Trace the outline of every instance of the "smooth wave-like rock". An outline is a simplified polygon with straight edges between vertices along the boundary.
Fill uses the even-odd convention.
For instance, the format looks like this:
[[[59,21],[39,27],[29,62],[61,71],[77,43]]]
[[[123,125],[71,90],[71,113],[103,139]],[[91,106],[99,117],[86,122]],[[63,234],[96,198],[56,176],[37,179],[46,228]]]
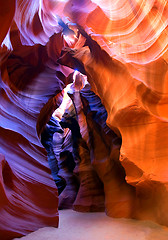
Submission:
[[[118,134],[122,136],[122,144],[120,152],[120,160],[126,171],[126,179],[128,183],[136,187],[136,194],[131,201],[133,200],[135,208],[131,215],[134,217],[151,219],[167,226],[167,214],[163,214],[167,212],[167,206],[165,203],[167,184],[165,176],[167,171],[165,161],[167,154],[167,150],[164,146],[163,139],[167,139],[167,122],[163,120],[159,117],[150,113],[141,103],[149,100],[145,96],[149,91],[149,99],[153,104],[156,100],[156,98],[151,99],[150,90],[143,84],[144,91],[144,98],[140,102],[138,93],[141,88],[142,90],[142,83],[133,78],[132,77],[127,67],[117,60],[113,59],[94,41],[82,30],[82,34],[86,37],[89,48],[85,47],[74,51],[65,50],[61,59],[62,64],[65,60],[65,65],[69,64],[72,55],[73,63],[80,61],[84,63],[86,73],[92,88],[100,97],[108,113],[107,124]],[[154,184],[158,192],[154,195],[153,186]],[[161,133],[161,129],[165,129],[163,133]],[[76,66],[74,63],[74,69]],[[164,168],[160,167],[164,165]]]
[[[1,32],[0,41],[1,47],[0,51],[1,67],[0,97],[1,101],[0,124],[1,152],[4,156],[2,165],[6,162],[9,172],[15,176],[14,181],[19,178],[29,182],[33,179],[32,186],[26,186],[32,194],[28,194],[30,203],[46,215],[46,207],[41,206],[41,197],[48,194],[43,194],[43,190],[51,193],[49,202],[54,202],[55,207],[51,210],[57,220],[57,193],[46,159],[46,154],[40,142],[39,137],[43,127],[62,98],[60,93],[56,98],[52,98],[61,91],[67,83],[67,77],[71,70],[59,65],[65,65],[78,70],[87,75],[92,89],[100,98],[107,111],[107,124],[122,140],[122,145],[120,151],[120,161],[125,170],[127,183],[136,189],[136,195],[127,189],[123,190],[135,208],[129,215],[136,218],[153,220],[161,224],[168,225],[167,211],[168,189],[167,173],[168,169],[167,160],[168,152],[166,144],[168,136],[167,125],[168,115],[167,106],[168,102],[167,95],[167,78],[168,22],[167,18],[168,0],[158,1],[151,0],[143,1],[131,1],[122,0],[118,1],[88,0],[79,1],[75,0],[57,1],[14,0],[1,1],[0,18],[0,28]],[[59,22],[59,17],[69,26],[75,23],[79,31],[70,44],[63,42],[62,28]],[[7,205],[2,204],[0,219],[1,221],[17,214],[17,208],[12,208],[13,200]],[[18,224],[15,225],[2,225],[2,229],[9,229],[8,234],[26,234],[27,230]],[[36,186],[40,181],[39,197],[33,201]],[[18,29],[19,35],[16,41],[12,40],[16,33],[11,29]],[[114,217],[113,206],[108,214]],[[60,58],[61,49],[66,46],[70,48],[64,49]],[[23,194],[19,193],[16,197],[20,198]],[[11,208],[16,213],[11,215]],[[7,192],[12,186],[7,186]],[[32,226],[29,230],[34,230]],[[53,224],[52,220],[49,224]]]
[[[103,184],[100,179],[96,171],[92,165],[91,151],[90,144],[90,135],[86,118],[84,105],[82,104],[81,95],[81,90],[84,86],[85,79],[79,74],[77,74],[74,82],[71,86],[68,92],[69,96],[71,97],[76,111],[76,115],[77,121],[75,124],[76,126],[74,130],[72,130],[72,138],[75,143],[77,143],[73,150],[78,152],[74,158],[76,162],[75,173],[78,175],[80,184],[79,189],[77,196],[73,205],[73,209],[79,211],[104,211],[104,193]],[[79,126],[79,131],[77,126],[77,125]],[[101,142],[98,143],[101,144]]]
[[[22,236],[41,227],[48,226],[58,226],[58,195],[56,186],[51,175],[51,171],[48,164],[46,152],[41,143],[37,131],[40,132],[44,124],[52,113],[59,101],[57,100],[61,97],[60,93],[65,85],[56,75],[56,70],[59,70],[59,66],[51,64],[52,60],[47,53],[47,48],[40,45],[30,46],[24,46],[17,43],[12,53],[8,58],[1,66],[1,89],[0,96],[1,100],[0,121],[1,126],[0,131],[0,152],[4,155],[4,159],[1,164],[1,185],[3,188],[3,194],[1,198],[0,231],[1,238],[5,239],[9,239],[16,236]],[[49,102],[50,108],[45,112],[44,110]],[[59,96],[55,101],[55,105],[54,102],[55,96]]]

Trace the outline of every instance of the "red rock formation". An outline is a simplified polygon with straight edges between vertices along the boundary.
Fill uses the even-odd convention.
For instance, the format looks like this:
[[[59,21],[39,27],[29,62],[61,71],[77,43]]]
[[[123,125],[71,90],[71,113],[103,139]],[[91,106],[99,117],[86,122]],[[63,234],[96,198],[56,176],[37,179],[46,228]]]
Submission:
[[[8,0],[4,2],[5,1],[1,0],[0,3],[1,6],[0,11],[0,24],[1,28],[0,45],[1,45],[8,32],[12,22],[14,16],[15,10],[15,0]]]
[[[122,0],[115,2],[100,0],[85,0],[49,1],[17,0],[15,5],[15,1],[0,1],[1,6],[0,13],[0,22],[1,34],[0,43],[4,42],[11,50],[9,39],[4,39],[11,25],[13,16],[17,25],[22,43],[30,46],[20,46],[18,41],[12,41],[13,51],[7,60],[9,52],[3,44],[0,49],[1,69],[1,93],[0,132],[1,152],[5,158],[1,167],[2,172],[4,162],[14,178],[13,182],[24,181],[27,191],[30,190],[29,199],[31,205],[40,210],[46,217],[46,206],[41,205],[45,200],[46,191],[50,193],[49,202],[56,204],[51,211],[51,218],[57,218],[57,196],[46,160],[46,156],[37,135],[41,130],[54,108],[52,97],[63,89],[66,78],[70,71],[56,63],[63,46],[62,35],[58,34],[62,29],[58,22],[58,14],[67,24],[69,20],[83,26],[85,31],[79,30],[83,34],[69,42],[71,49],[65,49],[62,58],[59,63],[78,69],[87,75],[93,91],[100,97],[108,113],[107,123],[109,127],[122,137],[122,144],[120,152],[120,160],[126,172],[126,180],[129,185],[124,183],[124,189],[117,203],[126,196],[128,205],[121,212],[121,216],[130,216],[143,219],[151,219],[162,224],[168,225],[167,210],[167,187],[167,160],[168,152],[166,144],[168,135],[167,126],[168,115],[167,106],[168,102],[167,95],[167,53],[168,45],[167,22],[168,2],[151,0],[143,1],[132,1]],[[4,220],[7,210],[8,214],[6,218],[12,219],[7,223],[14,222],[12,216],[17,216],[18,210],[15,206],[14,200],[8,200],[8,205],[3,198],[0,219],[1,224]],[[11,232],[12,236],[34,230],[30,219],[26,215],[25,220],[30,224],[26,230],[17,223],[13,225],[3,226],[4,231]],[[53,220],[47,217],[44,225],[39,218],[36,228],[49,224],[53,225]],[[108,211],[109,215],[116,216],[114,205],[109,201]],[[103,162],[103,156],[94,151],[97,161]],[[105,192],[109,199],[113,198],[107,185]],[[40,184],[39,197],[34,199],[36,188]],[[130,193],[130,184],[137,190],[135,194]],[[22,198],[22,193],[15,191],[18,199]],[[127,207],[132,204],[134,200],[135,211]],[[47,114],[45,105],[49,99],[48,108]],[[6,192],[14,186],[5,187]],[[100,175],[104,172],[97,169]],[[91,33],[92,38],[85,33]],[[87,38],[85,48],[83,45]],[[61,77],[61,82],[56,75]],[[50,44],[46,44],[50,38]],[[105,165],[101,168],[105,171]],[[42,194],[44,201],[40,199]],[[65,76],[59,73],[64,72]],[[59,105],[57,100],[55,105]]]
[[[69,91],[69,95],[72,99],[75,107],[76,112],[76,116],[80,129],[80,136],[78,140],[78,148],[79,156],[75,156],[76,165],[75,172],[78,175],[80,184],[79,190],[77,196],[73,205],[73,209],[79,211],[104,211],[104,192],[103,185],[100,179],[91,163],[91,154],[90,152],[92,148],[90,148],[89,143],[90,140],[87,121],[84,113],[85,109],[82,103],[81,98],[81,94],[80,90],[84,87],[84,78],[79,74],[77,74],[74,82],[71,86]],[[74,131],[77,132],[77,129]],[[101,141],[98,143],[101,144]],[[73,132],[72,137],[73,139]]]
[[[47,53],[47,48],[40,45],[36,45],[31,47],[22,45],[17,42],[15,49],[7,60],[2,63],[1,70],[1,101],[0,120],[1,124],[0,133],[0,140],[1,152],[5,157],[1,165],[1,183],[3,194],[1,198],[0,221],[0,236],[4,239],[9,239],[16,236],[22,236],[41,227],[48,226],[58,226],[58,196],[56,187],[53,181],[47,160],[45,151],[37,134],[54,110],[54,105],[52,97],[59,94],[65,84],[57,78],[55,73],[60,67],[52,65],[52,60]],[[51,107],[44,112],[46,102]],[[58,105],[58,96],[56,102]]]
[[[136,187],[136,195],[131,197],[130,200],[134,202],[134,212],[130,212],[132,217],[155,220],[162,224],[167,224],[167,215],[163,213],[163,209],[167,210],[167,204],[165,204],[166,194],[166,185],[165,178],[167,169],[160,167],[165,164],[166,149],[163,145],[163,138],[167,139],[167,122],[157,116],[152,115],[145,105],[148,100],[152,102],[152,104],[156,102],[155,94],[152,101],[152,91],[143,84],[132,78],[127,68],[120,62],[111,58],[102,50],[99,45],[82,31],[82,35],[83,33],[87,39],[90,50],[85,47],[76,51],[70,51],[67,49],[67,54],[61,58],[61,62],[66,64],[69,59],[73,56],[73,62],[78,61],[83,61],[84,63],[89,82],[91,83],[92,88],[100,97],[107,110],[108,114],[107,122],[109,126],[122,136],[122,143],[120,160],[126,171],[126,179],[128,183]],[[139,92],[143,90],[145,99],[139,100]],[[161,129],[165,128],[164,134],[159,134]],[[109,214],[113,216],[113,208],[111,204],[111,210]],[[128,188],[125,193],[125,196],[130,194]],[[154,185],[158,192],[152,190]],[[157,213],[162,211],[162,217]],[[156,145],[156,138],[158,144]],[[125,215],[124,210],[123,211],[123,215]],[[105,192],[109,192],[109,189]],[[146,92],[147,99],[145,96]]]

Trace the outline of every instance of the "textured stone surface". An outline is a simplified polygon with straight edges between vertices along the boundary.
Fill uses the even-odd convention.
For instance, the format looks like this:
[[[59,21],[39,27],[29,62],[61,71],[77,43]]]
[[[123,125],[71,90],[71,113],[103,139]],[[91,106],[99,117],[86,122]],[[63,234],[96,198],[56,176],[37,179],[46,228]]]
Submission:
[[[29,199],[31,204],[46,216],[46,207],[42,206],[45,202],[45,191],[50,192],[49,197],[54,206],[46,220],[45,224],[40,220],[36,222],[42,225],[49,224],[57,224],[57,193],[46,159],[46,153],[42,147],[38,135],[56,107],[60,104],[61,96],[60,92],[69,81],[67,77],[71,71],[59,64],[63,64],[86,73],[92,89],[100,98],[107,111],[107,124],[122,140],[122,145],[120,151],[120,161],[126,172],[126,181],[119,179],[123,185],[118,196],[123,204],[116,209],[122,209],[120,216],[129,216],[144,219],[150,219],[168,226],[167,208],[168,194],[167,177],[168,167],[167,162],[168,114],[167,107],[168,103],[167,92],[168,87],[167,74],[167,53],[168,45],[167,22],[168,2],[151,0],[143,1],[133,1],[121,0],[114,3],[107,0],[80,1],[74,0],[61,1],[27,0],[6,1],[0,0],[0,26],[1,32],[0,43],[2,43],[0,50],[1,69],[0,96],[0,151],[3,155],[2,162],[19,181],[29,181],[25,188],[30,190]],[[85,31],[79,28],[80,36],[63,44],[62,28],[58,23],[57,14],[68,24],[68,20],[82,26]],[[34,229],[33,221],[25,217],[27,221],[28,230],[23,229],[13,218],[10,222],[16,222],[15,226],[2,224],[1,228],[13,234],[24,234]],[[12,216],[16,216],[18,212],[13,199],[6,206],[2,197],[2,205],[0,219],[0,223]],[[102,154],[95,151],[91,152],[102,164],[110,161],[104,161],[107,150],[105,145],[101,145]],[[107,213],[111,216],[117,216],[114,205],[110,200]],[[103,166],[101,171],[93,164],[102,181],[107,166]],[[40,182],[40,187],[38,199],[33,200],[36,187]],[[96,125],[89,122],[97,139],[101,138],[96,131]],[[105,195],[109,192],[111,184],[105,186]],[[21,42],[29,46],[21,46],[16,29],[18,29]],[[17,193],[17,198],[22,198],[22,194],[14,190],[13,194]],[[61,49],[66,46],[64,50],[58,64],[57,59],[60,57]],[[12,48],[7,33],[11,26],[10,32]],[[107,199],[111,199],[113,194],[110,193]],[[117,205],[121,201],[116,198]],[[6,188],[7,193],[11,186]],[[16,26],[12,21],[14,17]],[[13,46],[14,51],[10,53]],[[53,100],[53,95],[57,95]],[[1,185],[3,186],[3,177]]]
[[[142,83],[132,78],[128,68],[123,64],[117,60],[113,59],[94,41],[81,29],[81,33],[86,37],[89,48],[85,47],[76,51],[70,51],[66,49],[62,57],[61,62],[67,64],[73,56],[74,69],[79,64],[78,61],[84,61],[86,73],[93,90],[100,96],[108,114],[107,123],[116,133],[122,137],[122,143],[120,155],[120,160],[126,171],[126,179],[128,183],[136,188],[136,193],[124,188],[123,192],[125,196],[128,194],[128,205],[133,206],[127,211],[131,213],[124,212],[124,209],[127,209],[127,203],[123,210],[122,214],[126,216],[127,214],[133,217],[145,219],[151,219],[167,225],[167,205],[165,201],[167,198],[167,187],[166,176],[167,168],[164,163],[167,155],[167,148],[160,146],[164,146],[163,139],[167,139],[167,124],[166,119],[162,116],[158,117],[158,112],[151,114],[151,110],[146,107],[149,106],[149,100],[152,104],[151,109],[154,103],[156,104],[156,98],[153,96],[157,96],[152,89],[148,88]],[[159,134],[161,129],[164,129],[164,134]],[[113,217],[113,210],[108,213]],[[162,217],[158,212],[162,213]],[[153,188],[158,190],[152,190]]]
[[[0,235],[2,239],[10,238],[24,235],[41,227],[46,226],[58,226],[58,196],[55,184],[51,176],[51,172],[47,161],[46,152],[43,147],[37,134],[37,129],[40,133],[40,129],[49,116],[53,111],[52,107],[56,106],[51,97],[59,94],[65,84],[57,78],[55,74],[56,69],[49,64],[50,60],[45,53],[45,50],[43,46],[38,45],[30,47],[20,45],[17,49],[17,46],[8,59],[1,67],[1,78],[0,83],[1,87],[0,96],[1,101],[0,116],[0,152],[5,156],[1,161],[1,184],[2,194],[0,200],[1,206],[0,213]],[[48,101],[48,99],[51,106],[46,113],[40,112]],[[39,121],[40,117],[44,121]]]

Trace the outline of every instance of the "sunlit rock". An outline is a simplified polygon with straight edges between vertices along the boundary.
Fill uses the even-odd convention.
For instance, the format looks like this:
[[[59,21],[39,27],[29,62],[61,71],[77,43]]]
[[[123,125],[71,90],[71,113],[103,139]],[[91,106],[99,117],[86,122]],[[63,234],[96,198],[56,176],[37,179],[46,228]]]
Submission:
[[[92,165],[103,183],[106,198],[105,203],[108,215],[115,217],[119,216],[152,220],[164,225],[168,225],[167,208],[168,195],[167,176],[168,166],[167,162],[168,116],[167,106],[168,102],[167,94],[168,84],[167,78],[168,40],[167,24],[168,2],[151,0],[143,1],[128,1],[124,0],[114,1],[85,0],[81,1],[73,0],[57,1],[13,0],[1,1],[0,16],[0,28],[1,32],[0,41],[0,65],[1,69],[0,90],[0,153],[2,153],[0,170],[1,174],[0,188],[2,195],[0,221],[3,238],[23,235],[38,228],[49,225],[58,226],[58,203],[57,190],[51,175],[46,156],[46,152],[39,139],[42,130],[54,111],[60,104],[62,100],[62,90],[69,82],[70,69],[76,69],[86,75],[91,86],[91,90],[100,97],[102,103],[107,111],[107,125],[122,140],[121,151],[117,153],[126,175],[117,175],[116,193],[110,190],[111,184],[106,170],[111,162],[109,158],[115,158],[116,152],[110,151],[110,157],[106,144],[101,145],[99,151],[97,151],[101,137],[96,131],[96,125],[92,118],[88,120],[88,125],[93,131],[93,140],[96,139],[92,154],[96,160]],[[103,138],[108,144],[108,134],[104,134]],[[20,219],[26,223],[20,226]],[[87,133],[83,130],[83,136]],[[107,161],[101,160],[107,157]],[[117,210],[121,210],[118,216]],[[8,173],[9,178],[5,179]],[[114,171],[114,176],[118,171]]]

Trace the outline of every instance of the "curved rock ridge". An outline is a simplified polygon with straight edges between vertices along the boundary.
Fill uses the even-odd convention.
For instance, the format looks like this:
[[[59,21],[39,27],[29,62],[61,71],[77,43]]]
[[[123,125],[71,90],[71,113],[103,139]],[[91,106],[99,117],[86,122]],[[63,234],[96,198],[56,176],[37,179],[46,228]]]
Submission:
[[[51,172],[47,160],[46,152],[43,147],[38,136],[37,131],[39,128],[39,133],[47,119],[49,118],[59,102],[62,98],[61,92],[65,85],[65,75],[62,81],[56,76],[56,72],[61,70],[58,64],[54,65],[49,49],[49,44],[45,47],[40,45],[28,46],[24,46],[19,43],[17,35],[12,38],[14,49],[8,58],[1,64],[1,75],[0,84],[1,88],[0,95],[1,100],[0,115],[0,152],[5,156],[1,160],[1,189],[2,193],[0,201],[1,208],[0,211],[0,238],[5,239],[10,239],[17,236],[21,236],[45,226],[53,226],[58,227],[58,192],[52,177]],[[55,49],[55,57],[59,54],[60,45],[58,43]],[[48,104],[48,109],[44,110]]]
[[[38,136],[47,120],[58,105],[62,95],[58,95],[67,83],[67,77],[71,70],[60,65],[65,65],[71,68],[76,69],[87,75],[91,88],[100,98],[107,111],[107,124],[118,136],[122,137],[122,145],[120,151],[120,160],[126,172],[126,180],[136,191],[123,190],[130,198],[130,205],[133,201],[134,211],[126,214],[123,206],[123,217],[127,215],[136,218],[153,220],[161,224],[168,225],[167,210],[167,174],[168,168],[167,161],[168,115],[167,106],[168,102],[167,93],[168,89],[167,60],[168,40],[167,27],[168,0],[159,1],[151,0],[142,1],[138,0],[126,1],[128,0],[111,1],[85,0],[81,1],[75,0],[56,1],[46,0],[9,0],[5,1],[0,0],[0,28],[1,32],[0,41],[1,46],[0,51],[1,70],[0,91],[0,151],[4,156],[1,167],[1,176],[4,163],[15,181],[23,181],[31,193],[28,197],[37,215],[36,206],[45,217],[51,202],[55,205],[44,222],[37,217],[37,225],[32,225],[25,230],[17,221],[16,230],[12,224],[13,220],[8,221],[8,226],[2,225],[5,230],[4,236],[18,234],[23,235],[37,227],[49,224],[58,225],[57,198],[57,192],[46,159],[46,153],[42,147]],[[17,208],[13,208],[14,200],[4,197],[1,205],[7,207],[1,208],[0,223],[9,218],[18,214]],[[72,42],[63,43],[68,23],[76,34]],[[1,190],[11,193],[10,188],[15,186],[4,187],[2,176]],[[110,216],[116,216],[110,203],[107,211]],[[43,206],[46,195],[49,196],[48,206]],[[39,195],[36,194],[36,187],[40,183]],[[65,48],[60,58],[61,49],[66,46],[70,48]],[[18,199],[22,194],[15,190]],[[59,22],[61,17],[63,22],[61,27]],[[17,35],[17,28],[20,36],[14,39]],[[72,23],[77,24],[78,34],[75,26]],[[26,215],[27,222],[32,224]],[[49,191],[49,195],[42,192]],[[123,205],[126,200],[123,196]],[[112,198],[110,194],[108,199]]]
[[[167,205],[165,201],[167,198],[167,152],[166,143],[163,139],[167,140],[167,128],[168,124],[163,115],[159,115],[156,107],[155,114],[151,113],[151,109],[154,110],[153,105],[160,106],[157,100],[151,93],[154,91],[132,77],[127,66],[117,60],[113,59],[89,36],[81,28],[80,31],[86,39],[88,46],[75,50],[65,49],[59,62],[68,66],[75,67],[84,64],[85,71],[87,75],[93,91],[99,95],[108,113],[107,123],[117,134],[122,136],[122,144],[120,152],[120,160],[126,171],[126,182],[136,187],[136,193],[130,200],[134,202],[134,210],[131,214],[132,217],[144,219],[150,219],[158,222],[167,225]],[[145,92],[140,99],[139,94],[141,89]],[[166,109],[166,100],[164,106],[162,103],[162,109],[165,105],[165,108],[162,113],[167,113]],[[156,67],[161,60],[152,64]],[[113,208],[109,215],[113,216]],[[162,93],[163,99],[166,95]]]
[[[107,49],[110,55],[125,62],[131,62],[139,64],[144,64],[155,61],[167,53],[167,28],[168,22],[167,17],[168,5],[167,0],[159,1],[150,0],[144,1],[133,1],[129,2],[125,0],[116,1],[112,2],[108,0],[102,1],[92,0],[94,1],[87,0],[79,1],[75,0],[57,1],[41,0],[37,1],[33,0],[17,0],[15,19],[22,36],[23,41],[29,45],[31,44],[38,43],[45,44],[50,36],[61,30],[57,16],[62,17],[67,24],[70,21],[85,27],[88,32],[92,33],[98,43]]]
[[[0,164],[1,173],[0,174],[0,183],[1,195],[0,208],[1,206],[0,214],[1,212],[0,221],[0,235],[1,239],[11,239],[22,236],[36,230],[41,227],[50,226],[58,227],[58,215],[57,206],[58,204],[57,191],[50,178],[47,179],[47,173],[45,177],[43,172],[47,172],[49,177],[49,172],[48,168],[44,166],[45,170],[41,170],[37,177],[37,167],[32,168],[33,163],[30,163],[28,167],[28,162],[33,157],[27,156],[22,153],[22,156],[17,160],[24,161],[23,165],[27,162],[27,167],[29,170],[25,171],[22,165],[22,175],[17,173],[16,168],[11,167],[5,159],[3,155],[1,155]],[[16,145],[14,141],[10,142],[10,139],[20,138],[22,144],[24,143],[24,139],[22,137],[10,132],[4,131],[4,132],[0,130],[1,134],[8,135],[4,140],[7,146],[11,149],[13,143],[13,148],[17,151],[21,152],[21,149],[16,149]],[[15,155],[14,151],[8,153],[13,156],[12,160],[16,159]],[[5,153],[7,159],[10,161],[10,157]],[[27,146],[27,149],[30,153],[30,150]],[[40,152],[35,154],[40,155]],[[31,174],[29,173],[31,169]],[[34,157],[34,161],[36,160]]]

